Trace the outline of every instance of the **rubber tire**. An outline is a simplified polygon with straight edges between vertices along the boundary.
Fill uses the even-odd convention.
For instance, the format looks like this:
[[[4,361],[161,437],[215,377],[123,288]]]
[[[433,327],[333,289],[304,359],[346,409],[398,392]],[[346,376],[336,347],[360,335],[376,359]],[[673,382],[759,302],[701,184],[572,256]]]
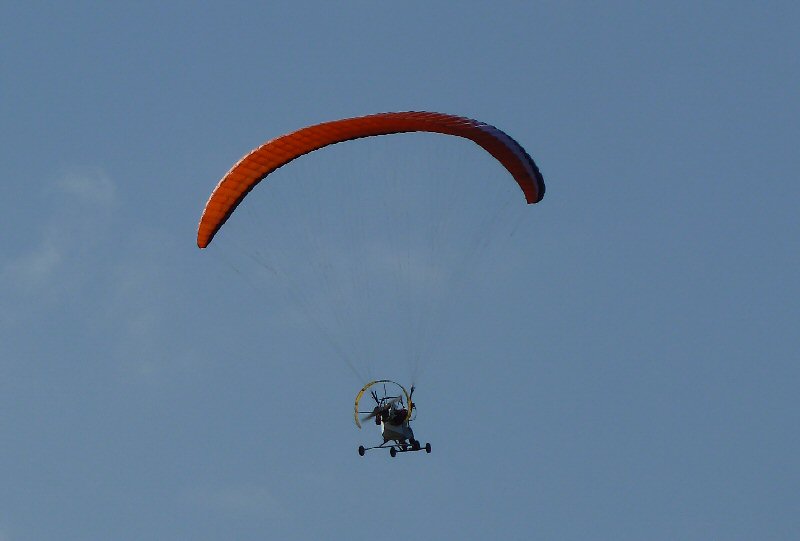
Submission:
[[[431,445],[430,443],[426,443],[425,448],[426,453],[431,453]]]
[[[360,456],[364,456],[365,454],[365,450],[364,446],[359,446],[358,451],[358,452]]]
[[[412,440],[412,449],[416,451],[417,451],[421,449],[420,442],[417,440]]]
[[[390,449],[390,455],[391,457],[395,457],[397,454],[397,452],[395,448],[393,447],[391,448]]]

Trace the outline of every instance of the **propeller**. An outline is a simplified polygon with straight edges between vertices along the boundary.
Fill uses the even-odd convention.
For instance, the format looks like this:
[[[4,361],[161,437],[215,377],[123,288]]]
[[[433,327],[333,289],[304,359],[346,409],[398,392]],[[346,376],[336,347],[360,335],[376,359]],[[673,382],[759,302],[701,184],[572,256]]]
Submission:
[[[389,410],[391,407],[393,405],[403,398],[398,396],[389,400],[382,405],[383,406],[379,405],[374,408],[372,412],[365,416],[360,418],[362,422],[366,421],[375,417],[376,415],[381,414]]]

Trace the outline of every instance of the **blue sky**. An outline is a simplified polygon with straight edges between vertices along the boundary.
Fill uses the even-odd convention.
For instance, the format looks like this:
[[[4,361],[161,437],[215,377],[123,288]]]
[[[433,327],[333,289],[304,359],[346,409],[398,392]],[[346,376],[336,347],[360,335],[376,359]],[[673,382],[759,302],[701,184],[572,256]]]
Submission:
[[[798,278],[799,10],[789,2],[583,3],[298,3],[140,4],[7,2],[0,9],[0,229],[0,540],[354,538],[395,533],[459,539],[796,539],[800,534],[800,473],[797,400],[800,297]],[[540,204],[523,210],[515,232],[493,244],[447,312],[448,323],[418,383],[417,437],[434,445],[432,455],[358,457],[355,448],[378,434],[354,428],[350,408],[360,383],[279,288],[268,280],[257,295],[215,251],[195,248],[195,230],[203,204],[220,176],[249,149],[276,135],[324,120],[391,110],[432,110],[473,117],[498,126],[524,145],[544,172],[548,194]],[[340,177],[388,161],[394,183],[420,166],[474,184],[491,175],[507,180],[476,148],[432,139],[387,138],[375,147],[344,145],[286,171],[286,179]],[[397,366],[381,333],[371,333],[375,376],[408,377]]]

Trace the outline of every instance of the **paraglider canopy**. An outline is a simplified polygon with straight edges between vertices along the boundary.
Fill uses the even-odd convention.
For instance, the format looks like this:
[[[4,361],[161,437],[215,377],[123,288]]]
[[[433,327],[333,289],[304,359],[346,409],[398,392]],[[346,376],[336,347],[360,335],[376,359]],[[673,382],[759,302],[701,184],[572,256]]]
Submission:
[[[350,140],[373,136],[412,132],[429,132],[457,136],[471,140],[495,157],[511,174],[519,185],[528,203],[536,203],[543,198],[545,191],[543,178],[533,160],[519,143],[494,126],[468,118],[433,112],[389,112],[322,123],[278,137],[253,150],[232,167],[215,188],[204,209],[198,228],[197,243],[200,248],[205,248],[248,193],[270,173],[301,156],[330,145]]]

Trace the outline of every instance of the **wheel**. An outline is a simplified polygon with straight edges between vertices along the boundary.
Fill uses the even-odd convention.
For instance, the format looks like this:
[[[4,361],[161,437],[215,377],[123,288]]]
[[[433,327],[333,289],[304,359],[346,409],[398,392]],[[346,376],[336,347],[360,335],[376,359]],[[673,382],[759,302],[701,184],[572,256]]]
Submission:
[[[425,448],[426,453],[431,453],[431,445],[430,443],[426,443]]]
[[[380,414],[379,414],[374,417],[376,426],[377,425],[380,425],[382,420]]]
[[[360,456],[364,456],[365,454],[365,450],[364,446],[359,446],[358,451],[358,452]]]
[[[391,448],[390,449],[390,455],[391,457],[395,457],[397,453],[397,450],[393,447]]]
[[[421,449],[420,442],[417,440],[412,440],[411,445],[412,443],[412,449],[416,451]]]

